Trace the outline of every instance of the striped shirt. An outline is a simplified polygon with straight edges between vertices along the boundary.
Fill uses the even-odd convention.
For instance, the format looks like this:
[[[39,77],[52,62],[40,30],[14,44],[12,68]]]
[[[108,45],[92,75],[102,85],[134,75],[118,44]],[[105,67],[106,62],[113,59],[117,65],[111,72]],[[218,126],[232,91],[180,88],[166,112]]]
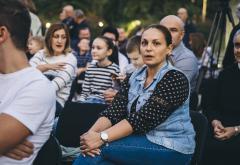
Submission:
[[[89,97],[96,97],[102,99],[104,99],[103,94],[106,89],[111,88],[114,86],[114,83],[112,79],[112,74],[118,75],[120,71],[118,65],[117,66],[114,62],[110,65],[105,67],[99,67],[96,62],[96,64],[91,63],[87,69],[85,75],[84,84],[83,82],[82,92],[80,96],[80,100],[85,100]]]
[[[65,64],[64,69],[60,70],[49,70],[43,73],[45,75],[49,78],[49,77],[55,88],[57,97],[57,100],[63,107],[69,96],[72,83],[76,76],[77,61],[75,56],[71,53],[66,54],[68,55],[61,54],[63,55],[53,56],[48,56],[47,57],[43,50],[41,50],[38,52],[31,58],[30,63],[31,66],[36,67],[39,65],[48,64],[52,64],[60,62],[64,62]]]

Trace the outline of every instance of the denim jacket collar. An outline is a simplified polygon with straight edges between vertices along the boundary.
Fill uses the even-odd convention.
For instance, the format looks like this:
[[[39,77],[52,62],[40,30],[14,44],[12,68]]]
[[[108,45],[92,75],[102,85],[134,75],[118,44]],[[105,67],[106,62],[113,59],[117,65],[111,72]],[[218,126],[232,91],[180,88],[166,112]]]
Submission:
[[[143,66],[139,72],[140,73],[142,74],[139,74],[137,77],[136,75],[136,80],[139,81],[144,81],[146,79],[147,75],[147,66]],[[156,74],[154,76],[153,81],[157,80],[159,78],[159,74],[160,76],[162,69],[163,71],[165,67],[166,68],[169,64],[170,63],[166,61]]]

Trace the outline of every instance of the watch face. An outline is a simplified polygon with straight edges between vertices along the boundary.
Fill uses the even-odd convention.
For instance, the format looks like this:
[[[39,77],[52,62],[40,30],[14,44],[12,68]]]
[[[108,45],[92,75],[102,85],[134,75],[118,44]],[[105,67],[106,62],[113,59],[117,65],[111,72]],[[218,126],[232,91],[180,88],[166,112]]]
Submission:
[[[101,134],[101,138],[104,140],[108,140],[108,135],[106,133],[102,132]]]
[[[238,133],[238,127],[234,127],[236,133],[237,131]]]

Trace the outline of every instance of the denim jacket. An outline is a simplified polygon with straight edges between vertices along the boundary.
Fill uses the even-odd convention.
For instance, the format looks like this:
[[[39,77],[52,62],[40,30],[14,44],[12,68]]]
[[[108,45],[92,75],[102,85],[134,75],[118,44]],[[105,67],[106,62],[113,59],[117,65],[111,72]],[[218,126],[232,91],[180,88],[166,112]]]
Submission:
[[[189,83],[187,82],[179,85],[177,79],[179,77],[171,77],[170,74],[176,72],[183,74],[182,72],[175,68],[170,63],[165,63],[154,77],[153,82],[146,87],[144,87],[144,83],[146,80],[146,72],[147,68],[146,66],[134,72],[131,77],[124,80],[118,93],[115,97],[111,105],[104,111],[101,114],[109,119],[113,125],[125,119],[131,124],[135,133],[145,133],[148,140],[154,143],[174,150],[184,154],[191,154],[194,152],[195,144],[195,133],[189,115]],[[178,103],[169,100],[167,101],[161,96],[169,97],[169,95],[164,95],[165,91],[169,90],[174,93],[179,91],[174,88],[185,88],[188,86],[183,97],[176,93],[176,97],[182,101]],[[136,104],[135,112],[130,110],[133,105],[134,108]],[[157,116],[156,121],[153,119]],[[184,77],[186,81],[186,76],[184,76]],[[168,87],[164,86],[168,84]]]
[[[191,121],[189,114],[189,95],[188,98],[183,105],[176,110],[168,117],[166,121],[165,121],[150,132],[146,133],[147,139],[152,142],[177,151],[181,153],[187,154],[191,154],[194,152],[195,144],[195,139],[194,141],[195,133]],[[155,76],[153,82],[147,88],[143,89],[144,84],[146,75],[146,67],[144,67],[138,71],[133,73],[129,80],[130,86],[128,96],[128,103],[127,108],[129,113],[133,102],[138,96],[138,101],[136,105],[137,112],[146,102],[148,100],[157,84],[168,71],[173,69],[180,71],[174,67],[170,63],[166,63],[159,71]]]

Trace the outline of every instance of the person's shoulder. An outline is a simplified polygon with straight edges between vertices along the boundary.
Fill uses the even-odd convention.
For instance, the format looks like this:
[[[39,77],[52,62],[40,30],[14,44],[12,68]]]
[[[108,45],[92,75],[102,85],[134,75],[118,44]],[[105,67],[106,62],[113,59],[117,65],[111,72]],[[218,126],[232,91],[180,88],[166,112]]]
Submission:
[[[67,61],[68,60],[71,62],[77,63],[77,56],[76,58],[77,54],[76,52],[70,52],[66,54]]]
[[[185,54],[187,54],[185,55],[191,57],[194,58],[192,57],[196,58],[196,57],[192,51],[184,45],[183,44],[183,49],[182,49],[184,53]]]
[[[127,57],[119,51],[118,54],[120,60],[123,60],[128,61]]]
[[[176,68],[175,68],[173,69],[172,69],[166,72],[165,75],[167,77],[171,77],[175,79],[184,78],[188,79],[187,78],[187,76],[180,70]]]
[[[50,94],[51,93],[55,92],[54,88],[51,82],[37,69],[33,67],[29,67],[27,71],[25,72],[25,76],[22,77],[22,80],[26,82],[25,85],[26,83],[27,88],[31,88],[32,91],[34,89],[39,92],[35,94],[38,94],[42,92]]]
[[[72,59],[76,59],[76,57],[75,57],[78,53],[74,51],[70,51],[72,52],[68,52],[66,55],[66,57]]]
[[[192,21],[188,19],[185,24],[185,27],[192,29],[195,31],[196,31],[196,26]]]
[[[96,62],[92,62],[88,64],[87,69],[88,70],[89,70],[93,69],[98,68],[97,63]]]
[[[142,75],[143,73],[144,75],[145,70],[146,72],[147,67],[148,66],[144,65],[142,67],[137,69],[132,73],[130,78],[131,80],[136,78],[137,77]]]
[[[44,49],[40,49],[42,50],[37,51],[34,56],[37,56],[35,55],[39,56],[46,57],[46,54]]]
[[[111,67],[119,69],[119,66],[117,64],[113,63],[109,66]]]
[[[29,77],[29,80],[39,82],[44,82],[46,84],[52,83],[42,74],[43,73],[34,67],[30,67],[29,70],[28,75],[31,75],[27,77]]]
[[[181,44],[181,50],[177,50],[176,53],[179,54],[180,57],[183,58],[195,61],[197,63],[198,60],[197,59],[193,52],[189,49],[182,43]]]
[[[158,83],[159,84],[167,84],[171,86],[175,84],[176,86],[176,82],[178,85],[184,86],[182,85],[186,86],[184,85],[188,86],[189,89],[189,81],[186,75],[181,71],[177,69],[174,69],[174,68],[166,72],[162,78]]]
[[[233,64],[228,66],[224,69],[221,71],[219,76],[225,76],[234,75],[235,73],[239,73],[240,72],[238,66],[238,64],[236,63]]]
[[[32,81],[32,83],[28,85],[31,86],[32,84],[32,90],[34,90],[37,96],[38,94],[39,96],[39,98],[43,98],[43,97],[47,98],[50,102],[53,100],[55,100],[56,94],[55,89],[52,83],[40,72],[36,71],[35,81]]]
[[[31,12],[29,12],[30,16],[33,22],[34,21],[41,22],[38,16],[35,14]]]

